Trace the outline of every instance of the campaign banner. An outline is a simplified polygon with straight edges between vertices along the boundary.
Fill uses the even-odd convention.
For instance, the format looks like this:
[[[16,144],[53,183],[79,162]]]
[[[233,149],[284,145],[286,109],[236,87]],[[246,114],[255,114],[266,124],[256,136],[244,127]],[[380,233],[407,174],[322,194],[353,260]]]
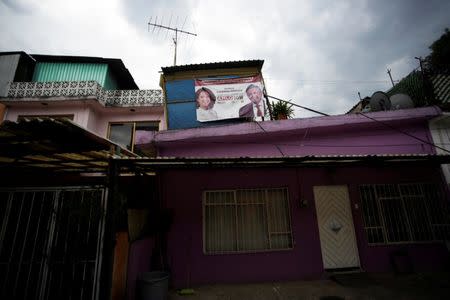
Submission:
[[[196,107],[197,121],[204,122],[236,118],[252,118],[257,120],[261,120],[265,116],[266,112],[265,101],[263,95],[263,85],[261,75],[248,77],[219,79],[199,79],[195,80]]]

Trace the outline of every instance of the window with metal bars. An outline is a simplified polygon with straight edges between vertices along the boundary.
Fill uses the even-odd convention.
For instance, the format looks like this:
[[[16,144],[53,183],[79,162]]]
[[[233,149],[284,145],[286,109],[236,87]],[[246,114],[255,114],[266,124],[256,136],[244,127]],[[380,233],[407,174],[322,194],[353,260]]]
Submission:
[[[209,254],[235,253],[265,251],[270,250],[292,249],[293,245],[288,194],[287,188],[274,188],[271,189],[233,190],[211,191],[205,191],[203,197],[203,213],[204,253]]]
[[[359,188],[361,197],[364,226],[369,244],[381,244],[413,242],[435,241],[446,240],[450,239],[450,214],[449,205],[445,199],[437,185],[431,184],[386,184],[382,185],[361,185]]]

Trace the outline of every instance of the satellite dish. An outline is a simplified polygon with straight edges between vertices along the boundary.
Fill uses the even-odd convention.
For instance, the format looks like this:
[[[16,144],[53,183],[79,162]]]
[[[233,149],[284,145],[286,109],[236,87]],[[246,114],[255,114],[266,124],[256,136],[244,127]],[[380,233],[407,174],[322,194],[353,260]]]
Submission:
[[[391,105],[391,109],[395,110],[399,109],[403,109],[412,108],[415,106],[413,101],[412,101],[411,97],[405,94],[396,94],[390,97]]]
[[[387,94],[381,91],[376,91],[371,97],[369,104],[372,112],[377,111],[383,111],[390,110],[391,106],[391,103]]]

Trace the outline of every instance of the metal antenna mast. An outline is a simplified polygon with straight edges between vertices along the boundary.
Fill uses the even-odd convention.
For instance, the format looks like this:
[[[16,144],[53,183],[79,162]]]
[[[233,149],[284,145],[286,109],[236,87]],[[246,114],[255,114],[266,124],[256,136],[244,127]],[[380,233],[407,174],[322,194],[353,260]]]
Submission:
[[[174,67],[176,64],[177,53],[178,33],[182,33],[190,35],[197,36],[197,34],[179,29],[176,26],[175,28],[168,26],[164,26],[160,24],[154,23],[151,22],[151,18],[148,24],[149,26],[153,26],[155,28],[160,28],[175,32],[175,37],[172,38],[174,43]]]

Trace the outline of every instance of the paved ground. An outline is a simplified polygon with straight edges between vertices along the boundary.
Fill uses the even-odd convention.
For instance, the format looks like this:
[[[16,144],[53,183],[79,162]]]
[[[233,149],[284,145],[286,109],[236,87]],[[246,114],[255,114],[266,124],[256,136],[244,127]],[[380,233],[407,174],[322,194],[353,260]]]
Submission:
[[[174,300],[236,300],[240,299],[257,300],[266,300],[270,299],[285,300],[303,299],[307,300],[370,299],[450,299],[450,273],[427,273],[402,275],[386,274],[362,274],[339,275],[326,280],[282,282],[247,284],[213,285],[194,287],[195,294],[180,296],[173,290],[169,292],[169,299]]]

